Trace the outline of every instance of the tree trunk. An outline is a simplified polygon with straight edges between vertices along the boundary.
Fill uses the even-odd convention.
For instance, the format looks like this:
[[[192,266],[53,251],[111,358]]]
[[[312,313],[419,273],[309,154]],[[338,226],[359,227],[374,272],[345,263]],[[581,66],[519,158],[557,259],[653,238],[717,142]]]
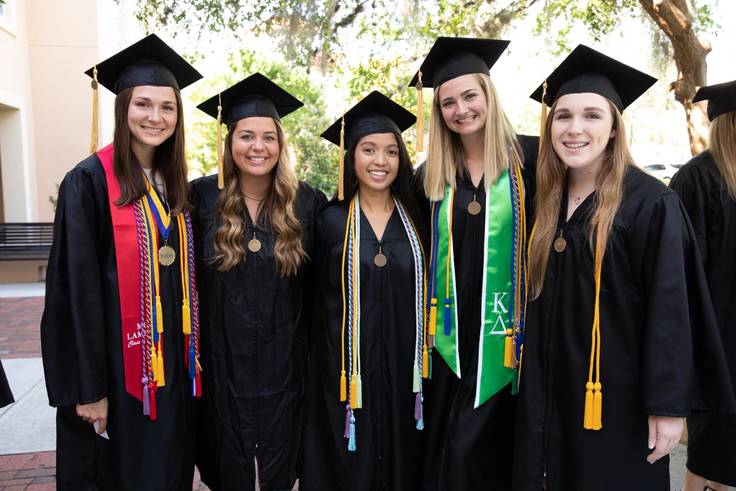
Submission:
[[[707,70],[706,57],[711,50],[710,43],[698,39],[693,27],[693,15],[690,9],[689,0],[639,0],[640,5],[668,38],[672,44],[678,75],[677,79],[670,84],[670,89],[674,94],[675,99],[684,106],[691,152],[694,155],[705,149],[707,140],[708,122],[705,103],[691,103],[698,88],[706,84]]]

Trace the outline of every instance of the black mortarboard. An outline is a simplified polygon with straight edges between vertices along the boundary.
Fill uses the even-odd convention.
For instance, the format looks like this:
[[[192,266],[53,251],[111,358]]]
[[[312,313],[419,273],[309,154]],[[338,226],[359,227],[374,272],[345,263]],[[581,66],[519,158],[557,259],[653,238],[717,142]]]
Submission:
[[[160,86],[166,86],[181,89],[200,79],[202,75],[175,51],[154,34],[150,34],[137,42],[89,69],[84,73],[94,78],[94,71],[97,70],[96,78],[99,83],[116,94],[126,88],[145,85]]]
[[[736,79],[734,81],[702,87],[698,90],[692,102],[698,102],[704,100],[708,100],[707,112],[709,120],[712,121],[721,114],[736,111]]]
[[[611,100],[621,112],[632,103],[655,83],[657,79],[584,45],[578,45],[546,79],[546,94],[544,83],[538,87],[530,97],[535,100],[541,102],[543,97],[546,104],[550,107],[560,96],[576,93],[596,93]]]
[[[510,42],[503,40],[453,37],[438,37],[409,85],[413,87],[418,84],[420,72],[423,87],[436,87],[449,80],[467,74],[481,73],[488,74],[491,68],[499,58]]]
[[[379,133],[394,133],[399,135],[416,122],[416,117],[406,109],[378,91],[373,91],[351,108],[319,136],[334,144],[340,146],[339,177],[338,186],[338,199],[342,200],[344,195],[343,185],[344,149],[350,147],[361,138],[367,135]]]
[[[225,124],[230,125],[246,117],[270,117],[278,120],[303,106],[302,102],[294,97],[261,73],[254,73],[231,87],[201,103],[197,107],[214,118],[218,118],[218,104],[222,109],[222,120]]]

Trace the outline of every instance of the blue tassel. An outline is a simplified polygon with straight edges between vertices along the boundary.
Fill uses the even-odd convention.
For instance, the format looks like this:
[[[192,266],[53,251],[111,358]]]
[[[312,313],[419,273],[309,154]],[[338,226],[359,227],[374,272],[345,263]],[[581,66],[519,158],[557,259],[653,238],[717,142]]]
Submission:
[[[193,340],[190,340],[189,347],[189,375],[192,380],[194,380],[196,376],[196,362],[194,346]]]
[[[444,332],[445,336],[449,336],[451,331],[451,312],[450,299],[445,297],[444,314]]]
[[[415,417],[417,421],[416,424],[416,430],[424,430],[423,409],[423,393],[418,393],[416,397],[415,406]]]
[[[349,432],[348,451],[355,452],[357,448],[356,441],[355,418],[353,413],[351,411],[350,423],[349,428]]]

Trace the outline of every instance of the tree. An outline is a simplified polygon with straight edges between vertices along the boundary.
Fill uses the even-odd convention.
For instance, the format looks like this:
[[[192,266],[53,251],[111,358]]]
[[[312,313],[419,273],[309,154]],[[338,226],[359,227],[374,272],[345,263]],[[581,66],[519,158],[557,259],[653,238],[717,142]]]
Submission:
[[[270,78],[303,102],[305,106],[284,118],[282,122],[296,156],[296,170],[299,178],[308,182],[330,195],[334,192],[337,179],[337,153],[316,136],[331,123],[325,116],[325,105],[321,91],[310,82],[306,73],[280,63],[263,61],[250,51],[242,51],[231,57],[229,75],[210,80],[199,86],[189,97],[195,101],[203,100],[235,83],[249,74],[258,71]],[[213,171],[217,162],[215,146],[216,138],[216,124],[214,120],[198,110],[189,132],[189,147],[190,163],[203,174]],[[223,139],[227,128],[223,127]]]

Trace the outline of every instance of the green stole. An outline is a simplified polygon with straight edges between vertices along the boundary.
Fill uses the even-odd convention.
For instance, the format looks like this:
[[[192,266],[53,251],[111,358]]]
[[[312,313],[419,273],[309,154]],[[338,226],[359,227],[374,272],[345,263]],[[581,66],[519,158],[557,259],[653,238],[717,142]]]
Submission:
[[[511,382],[515,376],[515,369],[504,366],[504,357],[506,338],[512,326],[511,315],[513,295],[511,266],[513,254],[514,225],[511,189],[508,171],[504,171],[493,185],[487,189],[485,203],[484,247],[481,313],[481,324],[479,328],[479,351],[474,408],[478,407]],[[461,379],[460,358],[458,346],[458,298],[462,291],[458,292],[456,288],[456,273],[454,263],[454,247],[452,239],[452,220],[454,196],[454,188],[447,186],[436,217],[436,238],[434,284],[439,311],[436,317],[435,347],[453,372]]]

